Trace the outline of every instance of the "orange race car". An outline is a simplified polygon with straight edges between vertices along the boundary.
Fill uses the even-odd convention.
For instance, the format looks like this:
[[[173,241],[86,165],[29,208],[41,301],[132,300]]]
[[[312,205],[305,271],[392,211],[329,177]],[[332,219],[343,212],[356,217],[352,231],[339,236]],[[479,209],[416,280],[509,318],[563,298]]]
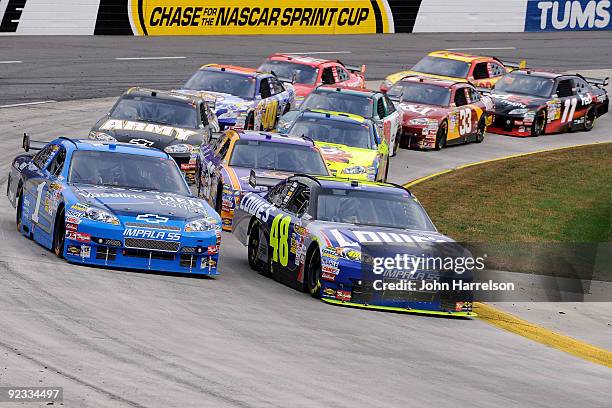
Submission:
[[[380,90],[384,92],[388,91],[394,84],[403,78],[416,75],[450,80],[456,82],[469,82],[478,87],[491,88],[501,77],[514,70],[525,66],[525,60],[520,63],[503,62],[496,57],[472,55],[468,54],[449,51],[436,51],[430,53],[416,64],[411,70],[398,72],[387,76],[380,86]]]

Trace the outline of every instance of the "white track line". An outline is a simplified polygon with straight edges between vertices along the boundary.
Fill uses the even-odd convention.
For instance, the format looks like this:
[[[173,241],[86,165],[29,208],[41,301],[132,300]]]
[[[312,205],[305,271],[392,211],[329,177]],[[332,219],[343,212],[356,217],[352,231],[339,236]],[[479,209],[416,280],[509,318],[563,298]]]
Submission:
[[[350,54],[353,52],[349,51],[316,51],[314,52],[279,52],[279,54],[300,55],[306,55],[325,54]]]
[[[0,108],[8,108],[13,107],[28,106],[37,105],[58,102],[54,100],[47,100],[45,101],[30,102],[24,103],[12,104],[4,105],[0,105]]]
[[[188,57],[182,56],[161,56],[159,57],[122,57],[116,58],[114,59],[120,61],[131,60],[156,60],[177,59],[185,59]]]
[[[452,51],[473,50],[516,50],[516,47],[476,47],[474,48],[448,48],[445,50]]]
[[[0,64],[19,64],[23,62],[21,61],[16,60],[14,61],[0,61]]]

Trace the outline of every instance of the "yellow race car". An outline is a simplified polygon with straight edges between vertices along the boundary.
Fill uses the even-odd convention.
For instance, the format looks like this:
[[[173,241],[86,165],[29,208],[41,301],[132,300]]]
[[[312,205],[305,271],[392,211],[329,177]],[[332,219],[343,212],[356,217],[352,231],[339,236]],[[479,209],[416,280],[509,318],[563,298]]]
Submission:
[[[457,82],[471,82],[475,87],[491,88],[501,77],[514,70],[525,67],[525,60],[519,63],[503,62],[498,58],[487,56],[480,56],[449,51],[436,51],[430,53],[422,59],[410,70],[397,72],[386,77],[380,87],[381,92],[386,92],[398,81],[408,76],[424,76],[449,80]]]
[[[309,109],[301,111],[287,132],[291,136],[300,136],[312,139],[320,149],[329,169],[333,176],[360,180],[379,181],[386,181],[388,172],[389,160],[389,147],[386,141],[378,134],[375,124],[370,120],[358,115],[315,109]]]

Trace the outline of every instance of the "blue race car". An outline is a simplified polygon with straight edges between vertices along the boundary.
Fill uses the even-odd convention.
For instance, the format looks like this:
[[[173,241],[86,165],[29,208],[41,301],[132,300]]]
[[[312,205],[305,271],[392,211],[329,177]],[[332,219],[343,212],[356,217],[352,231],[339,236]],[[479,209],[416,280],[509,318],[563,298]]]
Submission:
[[[288,178],[265,192],[252,192],[245,195],[234,215],[234,233],[240,241],[248,247],[248,260],[251,268],[264,273],[327,302],[357,307],[405,312],[459,316],[473,316],[471,291],[451,286],[455,282],[470,284],[473,280],[473,272],[436,263],[437,259],[459,259],[470,255],[459,244],[438,232],[425,211],[413,195],[403,187],[390,184],[350,180],[321,176],[296,175]],[[385,266],[378,261],[397,257],[424,261],[413,268]],[[451,290],[437,289],[434,283],[447,284]],[[258,178],[253,171],[250,184],[258,186]]]
[[[102,266],[130,268],[154,271],[218,275],[218,257],[221,235],[221,221],[219,216],[205,201],[195,198],[191,193],[175,161],[166,153],[155,149],[133,144],[59,138],[50,142],[30,142],[29,137],[24,135],[23,146],[26,153],[14,158],[8,180],[7,194],[16,211],[17,230],[69,262]],[[29,150],[39,150],[35,155],[29,154]]]
[[[218,118],[219,125],[221,130],[231,129],[268,130],[274,129],[280,116],[288,112],[295,103],[295,91],[291,84],[283,83],[273,74],[260,72],[253,69],[228,65],[210,64],[201,67],[177,92],[198,96],[208,101],[209,105],[214,106],[214,110]]]

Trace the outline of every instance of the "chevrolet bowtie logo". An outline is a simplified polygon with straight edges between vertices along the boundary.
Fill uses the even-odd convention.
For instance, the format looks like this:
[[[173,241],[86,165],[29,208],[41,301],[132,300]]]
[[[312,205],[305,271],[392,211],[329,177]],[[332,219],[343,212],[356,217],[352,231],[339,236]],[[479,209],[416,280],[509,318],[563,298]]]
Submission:
[[[159,216],[155,214],[141,214],[136,217],[137,220],[142,221],[153,224],[166,223],[169,219],[166,217]]]

